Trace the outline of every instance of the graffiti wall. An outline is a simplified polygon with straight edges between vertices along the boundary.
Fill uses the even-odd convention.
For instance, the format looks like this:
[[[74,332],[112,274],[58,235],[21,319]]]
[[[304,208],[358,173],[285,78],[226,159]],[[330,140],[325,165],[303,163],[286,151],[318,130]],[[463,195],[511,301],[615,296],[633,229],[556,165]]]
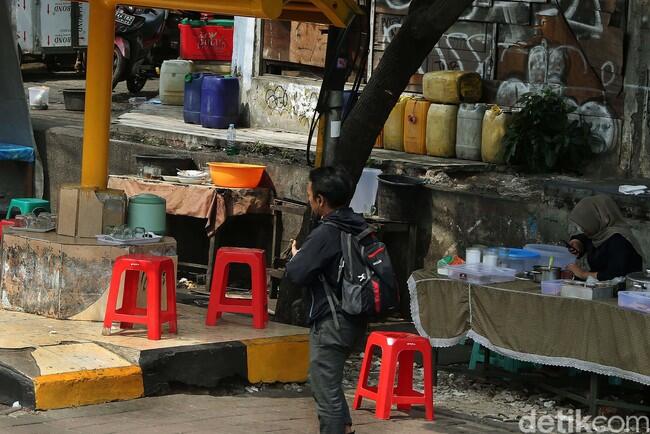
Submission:
[[[441,70],[469,70],[479,72],[486,82],[489,102],[512,107],[523,93],[547,87],[553,88],[576,107],[576,115],[592,125],[600,139],[594,151],[601,153],[615,148],[620,143],[624,101],[623,84],[624,44],[626,0],[477,0],[443,36],[414,77],[408,90],[418,92],[421,88],[421,77],[425,72]],[[373,21],[372,65],[378,64],[386,47],[398,32],[408,10],[410,0],[376,0]]]
[[[252,126],[263,128],[280,128],[286,131],[303,132],[308,131],[310,122],[314,114],[314,110],[317,103],[320,89],[320,82],[316,80],[300,80],[294,79],[290,81],[282,79],[282,77],[265,76],[254,79],[250,93],[251,100],[250,105],[256,108],[250,112]]]

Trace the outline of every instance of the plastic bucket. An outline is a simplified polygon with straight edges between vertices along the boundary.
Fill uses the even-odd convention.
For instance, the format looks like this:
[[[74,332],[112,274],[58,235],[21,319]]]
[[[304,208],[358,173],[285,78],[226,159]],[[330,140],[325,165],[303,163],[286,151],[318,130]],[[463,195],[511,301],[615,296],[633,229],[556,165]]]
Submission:
[[[373,209],[375,206],[378,188],[378,177],[382,172],[380,169],[364,168],[359,181],[357,184],[350,206],[355,212],[363,214],[373,214]]]
[[[419,179],[400,175],[382,175],[378,176],[379,184],[377,198],[378,217],[393,221],[401,221],[408,222],[417,219],[418,210],[421,205],[419,200],[419,196],[422,190],[423,181]]]

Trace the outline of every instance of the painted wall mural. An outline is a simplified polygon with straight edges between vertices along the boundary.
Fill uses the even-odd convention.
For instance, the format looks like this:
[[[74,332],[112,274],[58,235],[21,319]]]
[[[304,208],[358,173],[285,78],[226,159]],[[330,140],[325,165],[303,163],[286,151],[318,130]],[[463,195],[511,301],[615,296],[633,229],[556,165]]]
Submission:
[[[422,73],[439,70],[469,70],[479,72],[487,83],[489,101],[505,106],[514,106],[523,93],[549,87],[561,94],[576,108],[575,116],[590,123],[601,139],[593,151],[601,153],[615,148],[620,142],[624,100],[623,89],[624,41],[626,9],[626,0],[476,0],[473,4],[441,39],[411,82],[410,91],[420,91]],[[406,0],[375,0],[373,65],[377,65],[386,47],[399,31],[410,3]]]

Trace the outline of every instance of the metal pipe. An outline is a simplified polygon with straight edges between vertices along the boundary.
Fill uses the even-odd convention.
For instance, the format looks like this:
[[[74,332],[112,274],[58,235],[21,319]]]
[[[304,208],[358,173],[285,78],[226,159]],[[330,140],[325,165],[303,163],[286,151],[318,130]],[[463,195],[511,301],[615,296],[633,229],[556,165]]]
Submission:
[[[112,75],[115,23],[115,3],[111,1],[93,0],[90,4],[88,58],[87,69],[83,142],[81,176],[81,183],[82,187],[106,188],[108,176],[109,136],[112,96]]]

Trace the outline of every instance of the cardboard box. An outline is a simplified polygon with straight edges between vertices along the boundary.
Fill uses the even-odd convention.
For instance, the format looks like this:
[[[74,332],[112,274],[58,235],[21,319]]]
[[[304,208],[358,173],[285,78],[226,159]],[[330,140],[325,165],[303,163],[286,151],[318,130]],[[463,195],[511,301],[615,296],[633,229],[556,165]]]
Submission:
[[[77,237],[92,238],[102,233],[107,226],[117,226],[125,224],[127,198],[123,191],[110,189],[101,190],[76,186],[61,186],[57,210],[58,216],[57,233],[60,235]]]

